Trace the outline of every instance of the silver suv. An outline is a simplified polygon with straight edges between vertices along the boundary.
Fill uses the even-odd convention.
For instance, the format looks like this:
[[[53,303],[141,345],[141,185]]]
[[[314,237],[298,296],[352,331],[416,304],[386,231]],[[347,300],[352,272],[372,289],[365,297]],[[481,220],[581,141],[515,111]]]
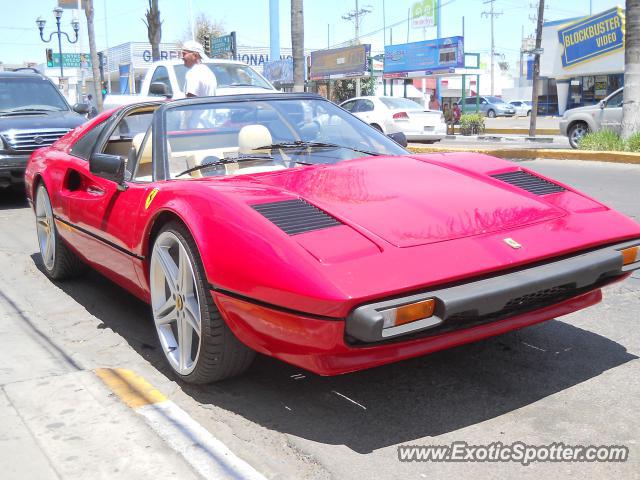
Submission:
[[[588,133],[604,129],[612,130],[617,133],[621,132],[623,93],[623,88],[620,88],[598,103],[598,104],[570,109],[565,112],[559,125],[561,135],[566,135],[572,148],[577,148],[581,138]]]

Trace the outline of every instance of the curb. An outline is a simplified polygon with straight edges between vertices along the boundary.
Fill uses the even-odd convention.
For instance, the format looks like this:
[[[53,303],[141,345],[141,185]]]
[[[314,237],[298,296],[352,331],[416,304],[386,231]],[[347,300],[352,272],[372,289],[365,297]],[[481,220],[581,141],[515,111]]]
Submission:
[[[485,128],[484,134],[509,134],[522,135],[529,136],[529,129],[517,128]],[[536,128],[536,135],[561,135],[560,130],[556,128]],[[459,134],[459,127],[456,125],[455,132]]]
[[[482,153],[505,159],[541,159],[574,160],[608,162],[617,163],[640,164],[640,153],[624,152],[610,152],[594,151],[559,149],[538,149],[534,148],[524,149],[484,148],[457,148],[426,146],[411,146],[407,149],[414,153],[434,153],[457,152]]]

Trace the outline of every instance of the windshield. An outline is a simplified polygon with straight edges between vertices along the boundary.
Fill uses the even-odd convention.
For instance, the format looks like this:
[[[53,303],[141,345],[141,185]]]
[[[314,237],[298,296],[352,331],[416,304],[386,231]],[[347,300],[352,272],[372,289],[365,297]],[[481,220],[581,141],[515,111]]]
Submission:
[[[500,104],[507,103],[500,98],[492,96],[487,96],[489,97],[486,97],[489,102],[493,104]]]
[[[17,111],[41,110],[50,111],[67,111],[68,107],[67,103],[55,87],[46,79],[38,77],[34,78],[23,77],[5,78],[0,79],[0,112]]]
[[[269,83],[250,67],[242,64],[226,63],[205,63],[212,71],[215,75],[218,87],[235,87],[248,86],[273,90],[273,88]],[[176,65],[175,69],[178,85],[183,86],[185,82],[185,77],[187,69],[184,65]]]
[[[330,164],[346,160],[374,155],[402,155],[408,153],[401,146],[332,103],[321,99],[298,99],[285,98],[279,99],[188,104],[167,108],[164,112],[167,129],[167,145],[169,178],[188,179],[203,176],[219,176],[287,169],[312,164]],[[209,167],[197,169],[184,176],[185,171],[207,163],[218,164],[216,168]]]
[[[380,99],[388,108],[393,109],[424,110],[424,107],[417,103],[413,101],[406,98],[380,97]]]

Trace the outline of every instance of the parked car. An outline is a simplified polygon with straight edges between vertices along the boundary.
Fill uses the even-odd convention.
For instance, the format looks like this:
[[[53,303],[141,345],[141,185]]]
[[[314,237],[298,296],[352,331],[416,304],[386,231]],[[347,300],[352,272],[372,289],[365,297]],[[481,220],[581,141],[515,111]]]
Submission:
[[[412,100],[400,97],[376,96],[365,96],[353,98],[344,102],[340,106],[354,115],[383,133],[403,132],[408,140],[415,141],[422,141],[432,143],[440,140],[446,136],[446,126],[442,112],[435,110],[426,109],[421,105]]]
[[[620,88],[599,102],[598,104],[570,109],[565,111],[562,118],[559,123],[560,133],[567,136],[570,144],[572,148],[577,148],[581,138],[588,133],[603,129],[607,129],[619,133],[621,132],[623,97],[623,88]]]
[[[187,68],[181,59],[155,61],[145,75],[138,94],[132,95],[125,95],[111,94],[106,96],[103,103],[105,110],[122,105],[144,101],[153,101],[162,98],[180,99],[185,97],[183,90]],[[216,95],[226,95],[260,93],[272,93],[277,91],[271,83],[252,68],[244,63],[238,61],[218,59],[206,59],[201,62],[208,66],[214,74],[217,82]]]
[[[24,172],[30,154],[38,148],[50,145],[87,119],[81,115],[89,111],[86,104],[76,104],[72,109],[55,85],[45,76],[35,71],[24,70],[17,72],[0,72],[0,188],[23,184]]]
[[[529,100],[513,100],[508,103],[515,108],[516,116],[530,116],[532,108],[532,102]]]
[[[515,107],[494,96],[480,96],[479,101],[479,108],[480,112],[485,114],[487,117],[492,118],[499,116],[514,116],[516,113]],[[462,113],[471,113],[476,112],[476,107],[477,97],[474,96],[470,97],[466,97],[463,104],[462,99],[458,100],[458,105],[461,107]]]
[[[566,185],[544,177],[516,163],[480,154],[460,153],[413,154],[319,95],[286,93],[199,98],[131,105],[103,113],[50,147],[37,150],[29,160],[26,175],[27,191],[35,212],[37,237],[44,273],[55,281],[81,274],[87,264],[150,304],[161,351],[179,379],[202,384],[236,375],[248,368],[256,351],[323,375],[341,374],[414,357],[518,329],[599,303],[603,286],[625,278],[639,267],[640,225]],[[192,120],[212,119],[212,126],[192,128]]]

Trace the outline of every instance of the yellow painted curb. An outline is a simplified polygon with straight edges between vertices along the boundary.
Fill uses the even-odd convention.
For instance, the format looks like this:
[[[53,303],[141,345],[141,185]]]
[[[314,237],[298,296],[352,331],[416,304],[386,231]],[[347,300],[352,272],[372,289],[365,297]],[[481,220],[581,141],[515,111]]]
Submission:
[[[95,371],[98,377],[127,405],[133,409],[146,405],[162,402],[168,399],[144,379],[131,370],[125,369],[98,368]]]
[[[570,160],[596,161],[605,162],[619,163],[640,164],[640,153],[626,152],[609,152],[561,149],[537,149],[533,148],[527,149],[483,148],[468,148],[452,147],[430,146],[411,146],[407,149],[414,153],[433,153],[456,152],[464,152],[481,153],[507,159],[547,159]]]
[[[527,127],[527,129],[519,128],[486,128],[483,134],[511,134],[522,135],[529,136],[529,131]],[[556,128],[536,128],[536,135],[560,135],[560,131]],[[455,131],[457,133],[459,133],[459,127],[456,126]]]

